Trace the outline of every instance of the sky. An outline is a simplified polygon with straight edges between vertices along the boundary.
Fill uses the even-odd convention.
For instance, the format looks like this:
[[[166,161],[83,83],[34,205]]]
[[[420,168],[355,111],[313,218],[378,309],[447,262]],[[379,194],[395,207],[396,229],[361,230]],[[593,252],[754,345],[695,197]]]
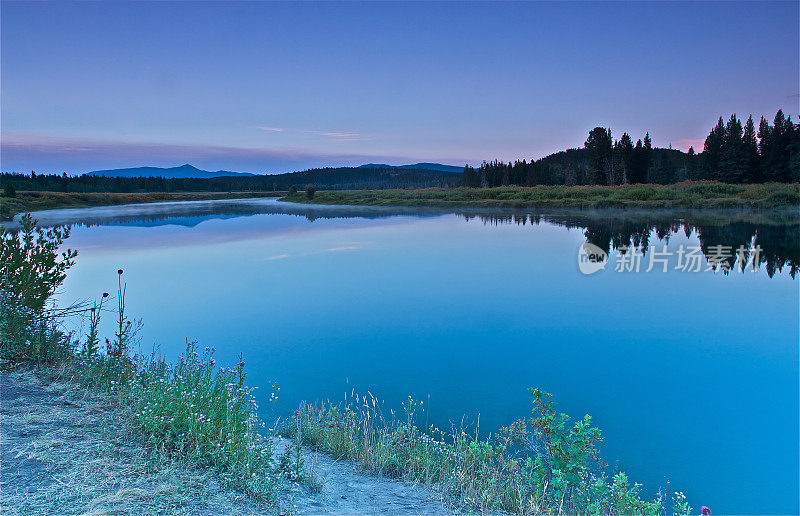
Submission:
[[[582,146],[591,127],[608,126],[616,139],[627,131],[636,140],[649,130],[655,146],[699,149],[718,116],[773,116],[779,108],[798,120],[799,23],[798,2],[482,3],[265,3],[204,2],[152,3],[36,3],[3,1],[0,7],[0,170],[78,173],[127,166],[173,166],[189,163],[204,169],[267,173],[376,162],[395,164],[429,161],[460,165],[488,160],[534,159],[562,149]]]

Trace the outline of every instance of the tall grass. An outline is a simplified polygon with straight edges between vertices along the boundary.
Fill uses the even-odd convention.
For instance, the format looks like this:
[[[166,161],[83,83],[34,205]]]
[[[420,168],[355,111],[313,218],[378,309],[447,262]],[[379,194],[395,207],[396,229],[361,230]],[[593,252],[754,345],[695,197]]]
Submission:
[[[216,367],[212,349],[206,348],[202,354],[198,353],[196,343],[188,343],[186,351],[174,365],[152,356],[135,364],[135,373],[129,384],[119,386],[120,393],[130,402],[130,414],[135,426],[149,444],[165,453],[188,459],[201,465],[216,468],[233,484],[262,499],[274,500],[277,495],[277,472],[272,441],[258,432],[264,426],[257,417],[257,405],[252,395],[252,390],[245,385],[244,362],[241,358],[235,369]]]
[[[639,485],[630,482],[622,471],[608,477],[598,451],[603,439],[588,415],[572,423],[565,414],[558,413],[550,394],[532,389],[532,415],[501,429],[495,434],[482,438],[477,428],[471,431],[461,428],[448,431],[421,425],[423,404],[410,398],[404,403],[402,414],[385,418],[381,405],[372,394],[362,397],[356,394],[343,404],[302,404],[293,421],[287,422],[286,433],[294,435],[296,427],[302,443],[341,458],[357,461],[364,469],[392,477],[432,485],[461,510],[499,511],[517,514],[666,514],[668,510],[677,515],[690,515],[691,509],[680,492],[668,497],[664,491],[649,500],[642,498]]]
[[[400,190],[318,191],[311,197],[298,193],[288,195],[284,200],[301,203],[331,204],[415,206],[447,207],[458,206],[493,207],[560,207],[583,208],[752,208],[766,209],[797,207],[800,203],[800,184],[773,183],[753,185],[736,185],[713,182],[687,182],[670,185],[579,186],[556,186],[475,188]]]
[[[210,467],[218,471],[222,480],[261,500],[276,503],[283,472],[276,461],[273,441],[258,431],[264,426],[257,416],[257,406],[250,387],[245,385],[245,364],[242,355],[235,369],[217,367],[211,347],[199,354],[196,342],[187,342],[186,351],[172,364],[154,353],[148,356],[131,355],[132,345],[136,338],[138,324],[125,315],[125,286],[120,269],[117,295],[116,330],[113,339],[106,339],[106,353],[101,353],[93,343],[96,338],[102,302],[94,305],[90,315],[90,329],[81,352],[72,356],[71,365],[83,373],[75,379],[87,386],[117,396],[134,431],[144,443],[166,456],[180,459],[201,467]]]
[[[227,199],[267,197],[281,195],[275,192],[162,192],[128,193],[92,192],[87,193],[71,192],[29,191],[18,191],[14,197],[0,197],[0,220],[11,220],[16,214],[32,211],[62,208],[103,206],[172,201]]]

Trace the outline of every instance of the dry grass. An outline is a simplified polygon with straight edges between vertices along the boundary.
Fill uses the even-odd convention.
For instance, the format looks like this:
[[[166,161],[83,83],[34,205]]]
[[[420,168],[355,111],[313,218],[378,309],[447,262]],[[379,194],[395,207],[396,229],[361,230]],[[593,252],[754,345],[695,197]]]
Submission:
[[[3,397],[0,436],[2,440],[2,466],[0,503],[4,514],[272,514],[281,509],[262,505],[241,493],[222,486],[213,472],[195,468],[164,457],[138,444],[132,437],[112,398],[91,393],[66,382],[43,383],[29,369],[3,374]]]

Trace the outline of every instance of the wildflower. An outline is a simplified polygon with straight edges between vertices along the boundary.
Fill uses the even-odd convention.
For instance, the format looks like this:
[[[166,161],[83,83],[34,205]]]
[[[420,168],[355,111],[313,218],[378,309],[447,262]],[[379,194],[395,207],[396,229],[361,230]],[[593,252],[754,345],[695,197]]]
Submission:
[[[123,269],[118,269],[117,273],[119,274],[117,275],[122,275],[123,273]]]
[[[701,509],[701,511],[702,515],[707,516],[711,515],[711,510],[710,508],[706,506],[702,506]]]
[[[294,412],[295,416],[299,416],[300,412],[299,409],[296,409]]]
[[[103,298],[105,298],[109,297],[109,293],[108,292],[104,292],[102,295]]]

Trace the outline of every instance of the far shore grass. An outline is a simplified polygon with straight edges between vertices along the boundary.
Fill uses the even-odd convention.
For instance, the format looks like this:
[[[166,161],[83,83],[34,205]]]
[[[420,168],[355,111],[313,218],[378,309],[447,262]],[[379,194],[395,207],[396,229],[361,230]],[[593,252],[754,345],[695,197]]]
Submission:
[[[98,192],[86,193],[37,191],[17,191],[15,197],[0,197],[0,220],[11,220],[16,214],[51,209],[88,207],[158,202],[230,199],[284,196],[285,192],[160,192],[138,193],[102,193]]]
[[[614,208],[753,209],[791,209],[800,207],[800,184],[769,183],[752,185],[737,185],[714,182],[687,182],[670,185],[578,186],[556,186],[475,188],[399,190],[316,191],[311,199],[303,190],[289,195],[282,200],[301,203],[344,205],[448,207],[569,208]]]

